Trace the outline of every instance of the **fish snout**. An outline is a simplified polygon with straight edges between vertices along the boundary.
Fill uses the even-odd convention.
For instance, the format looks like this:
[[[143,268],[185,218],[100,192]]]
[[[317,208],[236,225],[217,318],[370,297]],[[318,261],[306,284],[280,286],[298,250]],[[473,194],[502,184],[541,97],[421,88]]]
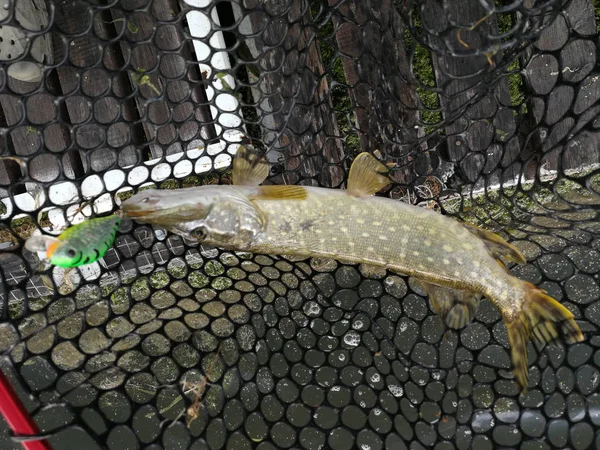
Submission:
[[[132,217],[142,217],[146,216],[151,215],[157,212],[155,205],[158,202],[149,198],[145,198],[140,201],[133,197],[128,199],[121,204],[121,209],[127,216]]]
[[[123,212],[128,216],[133,218],[140,217],[144,217],[150,215],[151,215],[157,211],[153,210],[145,210],[128,208],[122,207]]]

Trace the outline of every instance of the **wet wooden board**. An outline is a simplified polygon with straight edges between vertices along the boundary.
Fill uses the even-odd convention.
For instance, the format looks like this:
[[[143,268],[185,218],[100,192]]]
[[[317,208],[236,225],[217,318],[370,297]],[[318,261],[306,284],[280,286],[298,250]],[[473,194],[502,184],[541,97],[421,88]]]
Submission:
[[[501,52],[484,55],[473,55],[474,49],[493,48],[494,42],[487,39],[487,35],[498,35],[498,26],[495,16],[486,17],[486,12],[479,2],[471,0],[457,0],[445,3],[447,7],[443,12],[435,2],[430,2],[423,10],[423,21],[434,30],[441,33],[449,26],[446,17],[466,28],[477,24],[473,30],[462,29],[459,35],[456,30],[444,35],[446,42],[440,37],[436,43],[440,46],[449,46],[457,56],[448,55],[441,57],[433,55],[437,84],[445,92],[440,97],[440,102],[445,119],[460,117],[445,127],[447,138],[447,150],[449,159],[455,163],[457,170],[455,176],[459,176],[461,184],[475,181],[499,168],[507,169],[512,163],[517,155],[505,149],[519,146],[515,136],[516,126],[514,115],[510,109],[511,101],[506,77],[499,82],[494,93],[479,95],[481,89],[488,85],[496,63],[502,56]]]
[[[272,163],[281,161],[284,172],[270,179],[275,183],[295,184],[304,179],[303,183],[335,187],[340,185],[345,177],[341,164],[344,158],[343,139],[339,131],[330,96],[330,87],[325,75],[321,52],[315,40],[315,30],[308,25],[310,10],[306,1],[299,1],[291,4],[287,19],[293,24],[289,27],[281,20],[274,20],[269,23],[262,34],[245,40],[250,59],[265,53],[260,63],[260,89],[252,89],[253,99],[264,111],[257,111],[264,140],[268,150],[267,156]],[[250,33],[256,33],[264,27],[263,14],[275,16],[281,13],[281,7],[274,2],[248,2],[247,8],[255,8],[259,14],[250,15]],[[283,52],[269,51],[269,46],[283,41],[283,48],[295,50],[286,56]],[[255,75],[249,73],[249,78],[258,81]]]
[[[597,152],[589,152],[596,140],[595,133],[582,132],[588,123],[595,119],[600,109],[592,106],[600,97],[600,83],[596,83],[598,76],[593,72],[598,58],[594,41],[584,38],[596,34],[596,26],[594,18],[594,6],[592,0],[572,0],[566,8],[563,15],[558,15],[552,24],[543,31],[532,47],[525,52],[523,59],[529,61],[524,72],[524,77],[528,87],[536,96],[530,96],[529,102],[531,106],[527,119],[533,132],[530,136],[522,157],[537,155],[542,156],[541,164],[547,171],[564,170],[573,170],[591,164],[597,163]],[[536,168],[533,164],[525,174],[526,179],[534,179],[536,175]],[[573,31],[583,37],[569,40]],[[531,0],[527,0],[526,6],[532,6]]]
[[[390,0],[378,1],[378,8],[374,11],[365,1],[354,0],[342,2],[338,0],[329,0],[329,5],[338,7],[332,18],[349,95],[352,101],[353,111],[360,141],[360,150],[369,152],[378,149],[388,158],[396,162],[398,169],[391,173],[392,180],[402,184],[411,184],[417,175],[414,169],[417,153],[427,148],[415,145],[417,138],[423,135],[421,127],[417,127],[419,114],[417,110],[418,102],[414,86],[410,86],[406,81],[412,79],[411,68],[403,37],[405,26],[400,15]],[[431,165],[420,168],[422,173],[431,173]],[[376,16],[377,22],[368,22],[367,18]],[[385,62],[381,64],[372,58]],[[382,142],[382,135],[387,136]]]

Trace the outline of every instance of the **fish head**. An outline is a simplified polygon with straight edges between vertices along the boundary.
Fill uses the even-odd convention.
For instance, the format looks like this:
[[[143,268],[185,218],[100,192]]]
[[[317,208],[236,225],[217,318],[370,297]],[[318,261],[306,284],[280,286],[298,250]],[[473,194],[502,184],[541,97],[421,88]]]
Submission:
[[[215,194],[208,189],[198,192],[197,187],[194,193],[188,189],[164,190],[150,189],[139,192],[122,203],[121,209],[124,214],[139,222],[167,226],[174,222],[180,222],[187,219],[195,219],[206,216],[211,202],[214,201]],[[213,186],[203,186],[209,188]]]
[[[263,228],[264,221],[260,212],[248,198],[253,188],[249,187],[208,185],[185,189],[169,190],[147,190],[137,194],[122,203],[121,208],[126,215],[137,221],[158,225],[193,242],[200,242],[225,248],[242,249],[246,248]]]

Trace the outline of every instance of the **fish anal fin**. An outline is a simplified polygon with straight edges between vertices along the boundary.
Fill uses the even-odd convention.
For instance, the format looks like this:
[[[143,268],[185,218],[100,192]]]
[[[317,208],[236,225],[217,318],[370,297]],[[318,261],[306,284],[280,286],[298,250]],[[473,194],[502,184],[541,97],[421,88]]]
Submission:
[[[250,200],[305,200],[308,194],[306,189],[302,186],[292,185],[265,185],[257,188],[257,192],[253,195],[249,196]]]
[[[362,152],[354,160],[350,169],[347,185],[347,193],[356,197],[367,197],[373,195],[388,185],[390,181],[386,174],[388,173],[388,168],[380,162],[372,155],[366,152]]]
[[[264,157],[256,153],[252,152],[243,146],[239,146],[233,161],[232,180],[232,185],[247,186],[258,186],[266,179],[269,173],[269,165]]]
[[[490,253],[493,256],[497,259],[500,257],[504,257],[513,262],[522,264],[526,263],[526,259],[517,248],[507,242],[496,234],[475,225],[468,223],[462,223],[463,226],[478,237],[484,242]]]
[[[584,337],[571,312],[557,301],[548,295],[542,290],[527,282],[523,282],[523,295],[521,309],[503,313],[503,317],[507,327],[509,342],[511,349],[511,358],[515,379],[522,393],[525,393],[528,381],[527,346],[530,337],[540,344],[549,344],[560,343],[561,340],[568,344],[584,341]]]
[[[448,328],[457,330],[465,327],[471,322],[477,310],[481,296],[471,292],[444,287],[420,281],[429,297],[434,312],[439,315],[442,321]]]

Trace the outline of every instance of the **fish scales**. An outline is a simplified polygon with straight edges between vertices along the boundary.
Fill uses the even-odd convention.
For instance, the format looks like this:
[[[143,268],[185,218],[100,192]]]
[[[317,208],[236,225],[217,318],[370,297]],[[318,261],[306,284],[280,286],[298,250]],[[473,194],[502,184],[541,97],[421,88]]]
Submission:
[[[346,195],[344,191],[307,187],[308,197],[301,202],[293,200],[255,200],[254,204],[266,219],[265,228],[245,250],[260,253],[278,254],[285,253],[300,255],[329,257],[346,261],[372,264],[386,267],[391,270],[417,277],[426,281],[437,282],[447,278],[455,289],[476,285],[483,290],[491,280],[497,279],[497,263],[489,254],[483,242],[458,223],[424,208],[412,208],[401,202],[393,202],[380,198],[359,198]]]

